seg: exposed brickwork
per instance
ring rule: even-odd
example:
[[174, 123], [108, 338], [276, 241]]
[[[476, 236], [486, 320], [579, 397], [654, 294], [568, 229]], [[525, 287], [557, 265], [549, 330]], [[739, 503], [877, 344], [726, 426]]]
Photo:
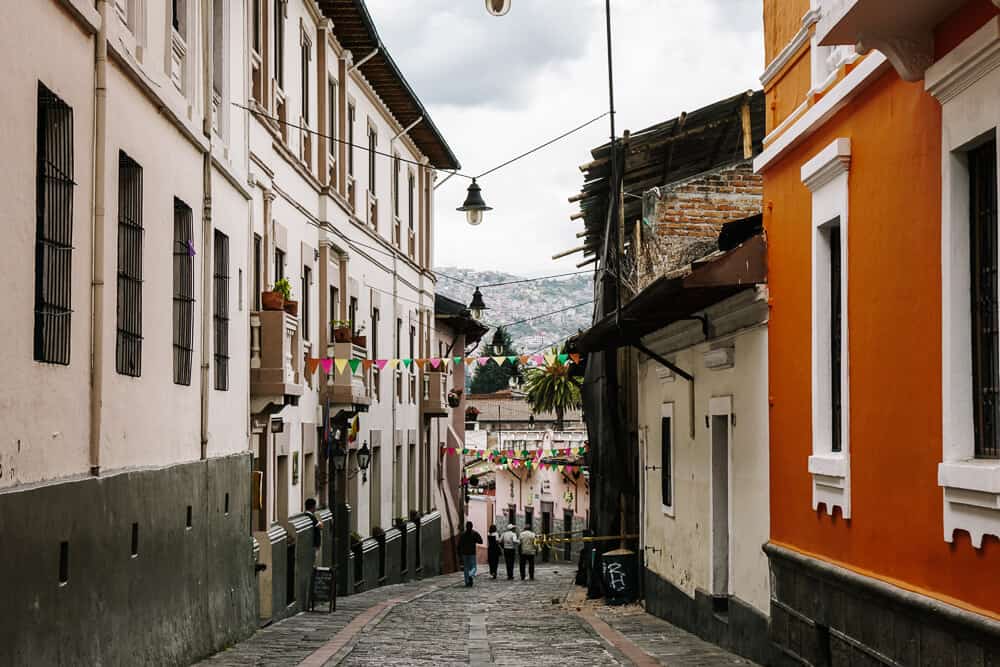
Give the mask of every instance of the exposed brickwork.
[[724, 223], [761, 213], [763, 186], [762, 177], [753, 173], [752, 162], [748, 160], [698, 175], [660, 188], [661, 195], [656, 207], [655, 215], [657, 236], [665, 261], [662, 267], [669, 271], [677, 268], [711, 251]]

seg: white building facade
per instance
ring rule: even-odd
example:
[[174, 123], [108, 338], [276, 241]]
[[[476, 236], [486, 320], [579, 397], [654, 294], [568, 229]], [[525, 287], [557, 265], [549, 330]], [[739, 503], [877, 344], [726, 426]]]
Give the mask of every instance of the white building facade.
[[250, 500], [248, 441], [249, 309], [246, 286], [250, 212], [246, 115], [230, 112], [231, 103], [244, 101], [248, 90], [243, 4], [230, 0], [155, 2], [149, 0], [43, 0], [11, 6], [2, 27], [8, 109], [0, 133], [9, 163], [5, 188], [10, 236], [0, 252], [14, 296], [0, 327], [9, 348], [1, 361], [0, 528], [4, 537], [2, 580], [7, 599], [0, 662], [11, 664], [182, 662], [222, 647], [255, 627], [252, 555], [246, 530]]

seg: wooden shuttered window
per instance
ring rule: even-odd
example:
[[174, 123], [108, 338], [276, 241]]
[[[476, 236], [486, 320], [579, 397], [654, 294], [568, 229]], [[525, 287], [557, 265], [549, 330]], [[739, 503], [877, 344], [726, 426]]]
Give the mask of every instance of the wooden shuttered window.
[[116, 369], [119, 374], [137, 377], [141, 375], [142, 333], [142, 285], [143, 265], [142, 258], [144, 233], [142, 219], [143, 174], [142, 167], [123, 152], [119, 152], [119, 187], [117, 281], [117, 318]]
[[39, 82], [37, 106], [36, 223], [34, 323], [34, 360], [67, 365], [70, 361], [73, 211], [73, 198], [75, 183], [73, 179], [73, 110]]
[[998, 347], [998, 270], [997, 162], [996, 158], [997, 144], [995, 139], [969, 152], [970, 200], [970, 237], [972, 365], [975, 431], [975, 457], [980, 458], [1000, 458], [1000, 445], [998, 441], [998, 422], [1000, 418], [1000, 407], [997, 394], [1000, 383], [1000, 351]]

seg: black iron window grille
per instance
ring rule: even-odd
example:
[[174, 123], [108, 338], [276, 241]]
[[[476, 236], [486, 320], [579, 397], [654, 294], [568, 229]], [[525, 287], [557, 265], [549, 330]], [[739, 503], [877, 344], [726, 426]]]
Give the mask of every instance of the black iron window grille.
[[301, 327], [303, 340], [307, 341], [311, 340], [310, 332], [311, 328], [311, 314], [310, 287], [312, 280], [311, 274], [312, 272], [311, 267], [303, 266], [301, 290]]
[[142, 222], [143, 171], [141, 166], [120, 150], [119, 155], [119, 186], [117, 288], [117, 325], [116, 370], [120, 374], [136, 377], [141, 375], [142, 329], [142, 257], [144, 232]]
[[193, 355], [194, 303], [193, 258], [194, 252], [192, 236], [193, 232], [192, 209], [182, 201], [174, 198], [173, 272], [173, 362], [174, 384], [190, 385]]
[[261, 301], [263, 261], [262, 239], [260, 235], [254, 233], [253, 240], [253, 291], [253, 310], [257, 311], [261, 311]]
[[661, 417], [661, 501], [663, 506], [672, 507], [672, 432], [671, 428], [672, 420], [670, 417]]
[[213, 304], [215, 379], [215, 389], [224, 391], [229, 389], [228, 378], [229, 350], [229, 241], [228, 236], [215, 229], [213, 255], [214, 266], [213, 281], [214, 285]]
[[275, 78], [279, 88], [284, 89], [284, 22], [286, 9], [284, 0], [275, 0], [274, 5], [274, 43], [275, 51], [274, 56]]
[[998, 242], [996, 139], [969, 152], [970, 200], [970, 234], [972, 359], [975, 432], [975, 457], [980, 458], [1000, 458], [1000, 444], [998, 440], [998, 423], [1000, 419], [1000, 405], [998, 401], [998, 387], [1000, 383], [1000, 351], [998, 347], [998, 287], [997, 264]]
[[301, 45], [301, 75], [302, 97], [302, 118], [308, 123], [310, 119], [310, 97], [309, 70], [311, 59], [311, 50], [310, 45], [307, 41], [303, 41]]
[[34, 302], [34, 360], [67, 365], [70, 361], [73, 210], [73, 198], [75, 183], [73, 179], [73, 110], [39, 82], [38, 93], [36, 189], [35, 297]]
[[830, 361], [831, 383], [830, 387], [831, 397], [831, 452], [842, 452], [842, 384], [841, 380], [842, 360], [841, 350], [842, 344], [842, 302], [841, 285], [842, 271], [841, 248], [841, 230], [839, 224], [832, 224], [828, 231], [830, 259]]
[[393, 170], [392, 191], [394, 214], [398, 219], [400, 212], [400, 169], [401, 165], [399, 156], [394, 154], [393, 163]]
[[414, 205], [415, 183], [415, 178], [413, 173], [409, 173], [408, 178], [408, 222], [409, 230], [412, 232], [414, 228]]
[[354, 126], [356, 118], [356, 110], [354, 104], [348, 106], [347, 128], [348, 140], [348, 147], [347, 151], [348, 157], [348, 174], [354, 176]]

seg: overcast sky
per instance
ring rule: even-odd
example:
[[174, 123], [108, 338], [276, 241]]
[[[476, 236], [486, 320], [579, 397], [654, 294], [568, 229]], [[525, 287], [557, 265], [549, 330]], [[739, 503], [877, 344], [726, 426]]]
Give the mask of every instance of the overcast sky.
[[[511, 12], [499, 18], [487, 14], [483, 0], [367, 0], [381, 37], [462, 164], [464, 173], [478, 174], [597, 115], [608, 109], [604, 0], [513, 0]], [[758, 78], [763, 71], [762, 0], [612, 0], [617, 132], [634, 131], [760, 85]], [[532, 276], [575, 270], [582, 254], [552, 262], [551, 255], [580, 244], [575, 236], [583, 224], [568, 217], [578, 209], [566, 200], [581, 189], [582, 175], [577, 166], [589, 161], [590, 149], [606, 141], [610, 133], [606, 118], [567, 138], [480, 181], [487, 204], [494, 208], [479, 227], [470, 227], [456, 207], [463, 202], [468, 181], [455, 177], [436, 190], [436, 264], [500, 270]]]

